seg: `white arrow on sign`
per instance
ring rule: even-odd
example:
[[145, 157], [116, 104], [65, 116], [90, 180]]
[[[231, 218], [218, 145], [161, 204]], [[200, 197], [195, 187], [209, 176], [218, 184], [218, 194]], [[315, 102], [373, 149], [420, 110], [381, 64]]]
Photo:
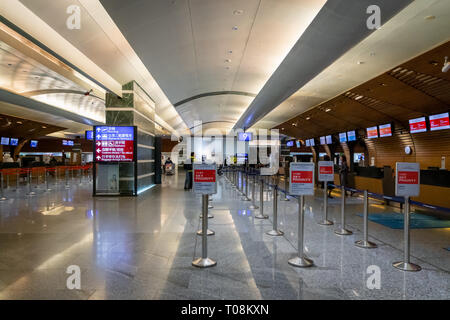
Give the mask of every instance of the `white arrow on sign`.
[[97, 146], [100, 146], [101, 144], [101, 142], [99, 140], [97, 143]]
[[99, 128], [97, 128], [97, 132], [100, 132], [102, 130]]
[[99, 156], [96, 157], [98, 161], [99, 160], [102, 158]]
[[101, 137], [101, 135], [97, 135], [97, 139], [100, 139]]
[[101, 153], [101, 149], [97, 149], [97, 153]]

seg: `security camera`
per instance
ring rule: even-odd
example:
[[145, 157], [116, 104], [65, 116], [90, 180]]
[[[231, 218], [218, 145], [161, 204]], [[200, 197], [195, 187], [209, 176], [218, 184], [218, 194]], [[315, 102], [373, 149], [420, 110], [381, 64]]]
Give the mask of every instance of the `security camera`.
[[442, 69], [442, 72], [445, 73], [449, 71], [450, 67], [450, 62], [448, 62], [448, 57], [445, 57], [445, 60], [444, 65]]

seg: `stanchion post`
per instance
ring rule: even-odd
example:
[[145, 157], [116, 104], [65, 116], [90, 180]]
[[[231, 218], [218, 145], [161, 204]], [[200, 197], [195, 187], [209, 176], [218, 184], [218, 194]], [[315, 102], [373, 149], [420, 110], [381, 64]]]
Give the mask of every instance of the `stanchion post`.
[[251, 199], [252, 203], [249, 208], [252, 210], [258, 209], [258, 205], [257, 207], [255, 199], [256, 180], [256, 174], [254, 173], [252, 173], [252, 189], [251, 194], [252, 192]]
[[16, 191], [19, 191], [20, 183], [20, 169], [16, 169]]
[[345, 210], [346, 198], [346, 194], [345, 187], [343, 186], [341, 186], [341, 224], [340, 228], [336, 229], [334, 232], [339, 235], [351, 235], [352, 233], [350, 230], [346, 229], [345, 224]]
[[33, 190], [32, 192], [32, 171], [31, 167], [28, 171], [28, 189], [29, 191], [27, 195], [32, 196], [36, 194]]
[[313, 260], [309, 259], [304, 253], [304, 205], [305, 207], [304, 195], [300, 195], [298, 201], [299, 206], [298, 229], [298, 256], [288, 260], [289, 264], [296, 267], [311, 267], [313, 264]]
[[409, 197], [405, 197], [404, 214], [404, 256], [403, 261], [396, 262], [392, 263], [395, 268], [405, 271], [415, 271], [413, 272], [419, 271], [422, 269], [419, 265], [411, 263], [410, 260], [410, 201]]
[[203, 215], [202, 222], [202, 257], [197, 259], [193, 260], [192, 265], [196, 267], [203, 268], [215, 266], [217, 262], [209, 258], [208, 259], [207, 248], [207, 241], [208, 221], [207, 217], [208, 213], [208, 196], [209, 195], [206, 194], [202, 195], [202, 217]]
[[377, 248], [377, 244], [376, 244], [372, 242], [368, 241], [368, 210], [369, 206], [368, 191], [364, 189], [364, 202], [363, 223], [363, 240], [355, 241], [355, 245], [362, 248]]
[[273, 236], [281, 236], [285, 233], [282, 232], [284, 231], [278, 230], [278, 214], [277, 210], [278, 206], [277, 207], [278, 195], [277, 177], [276, 175], [274, 179], [275, 181], [273, 188], [273, 223], [272, 230], [271, 230], [265, 233], [268, 235]]
[[260, 201], [259, 212], [256, 216], [255, 214], [255, 218], [260, 219], [268, 219], [268, 215], [264, 215], [264, 176], [261, 176], [260, 181]]
[[328, 198], [327, 189], [328, 185], [326, 180], [324, 183], [324, 192], [323, 196], [324, 198], [323, 211], [324, 219], [318, 222], [318, 224], [327, 226], [332, 225], [333, 225], [333, 222], [329, 220], [328, 219]]
[[67, 189], [71, 188], [70, 187], [68, 179], [68, 170], [66, 166], [65, 168], [65, 188]]
[[0, 170], [0, 180], [1, 178], [0, 186], [1, 184], [0, 189], [0, 193], [1, 191], [0, 197], [0, 201], [6, 201], [7, 199], [4, 195], [4, 181], [3, 170]]
[[285, 191], [284, 196], [285, 197], [281, 198], [281, 201], [289, 201], [289, 198], [287, 196], [289, 188], [289, 177], [285, 175], [284, 182], [284, 187]]

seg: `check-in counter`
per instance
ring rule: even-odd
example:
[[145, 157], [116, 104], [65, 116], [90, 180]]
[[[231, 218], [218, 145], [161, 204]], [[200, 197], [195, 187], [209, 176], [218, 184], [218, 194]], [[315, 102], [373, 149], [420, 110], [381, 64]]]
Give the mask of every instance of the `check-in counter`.
[[[420, 192], [420, 196], [410, 198], [413, 200], [432, 205], [450, 208], [450, 171], [446, 170], [421, 170], [421, 175], [420, 179], [421, 183]], [[395, 196], [395, 179], [390, 167], [379, 168], [371, 167], [359, 167], [355, 173], [349, 173], [348, 178], [348, 186], [356, 189], [368, 191], [389, 196]], [[335, 175], [335, 184], [340, 185], [340, 178], [338, 172]]]

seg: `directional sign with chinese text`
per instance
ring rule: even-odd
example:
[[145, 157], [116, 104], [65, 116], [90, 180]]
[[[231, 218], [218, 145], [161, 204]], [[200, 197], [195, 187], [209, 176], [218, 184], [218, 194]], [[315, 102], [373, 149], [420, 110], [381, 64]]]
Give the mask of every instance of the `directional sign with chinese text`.
[[415, 196], [419, 196], [420, 190], [420, 163], [414, 163], [396, 162], [396, 177], [395, 192], [396, 196], [411, 197]]
[[121, 126], [100, 126], [95, 128], [94, 139], [95, 149], [95, 160], [98, 162], [132, 162], [134, 159], [134, 127], [130, 126], [125, 127]]
[[319, 161], [318, 164], [319, 175], [318, 176], [318, 180], [322, 182], [325, 181], [334, 181], [334, 163], [331, 161]]
[[290, 178], [289, 193], [292, 195], [314, 195], [314, 163], [308, 162], [291, 162], [290, 165]]
[[217, 193], [216, 180], [216, 164], [194, 164], [193, 169], [193, 189], [195, 193], [202, 194], [213, 194]]

